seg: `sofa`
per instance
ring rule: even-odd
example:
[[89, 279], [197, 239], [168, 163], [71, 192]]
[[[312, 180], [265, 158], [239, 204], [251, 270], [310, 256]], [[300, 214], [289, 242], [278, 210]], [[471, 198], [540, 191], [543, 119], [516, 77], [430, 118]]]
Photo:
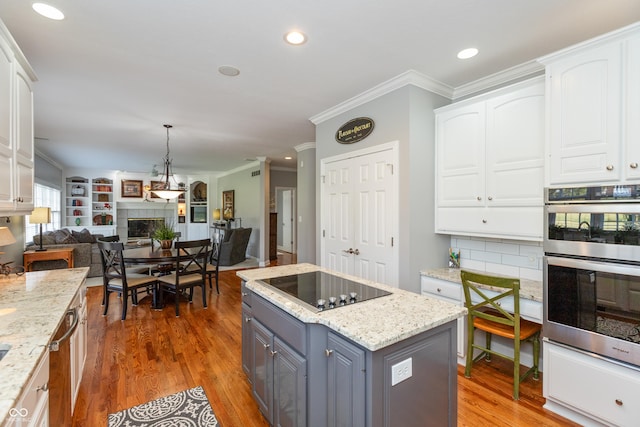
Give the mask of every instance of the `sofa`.
[[252, 230], [252, 228], [236, 228], [226, 230], [222, 241], [220, 244], [218, 254], [218, 266], [231, 266], [243, 261], [246, 259], [246, 253]]
[[[102, 268], [100, 254], [96, 241], [103, 234], [91, 234], [86, 228], [81, 231], [69, 230], [65, 228], [59, 230], [43, 232], [42, 239], [42, 247], [47, 248], [66, 247], [73, 248], [74, 267], [89, 267], [88, 277], [98, 277], [102, 275]], [[54, 260], [50, 261], [36, 261], [32, 266], [33, 271], [67, 268], [66, 262], [62, 260]], [[34, 242], [27, 245], [26, 250], [34, 250], [40, 247], [40, 234], [34, 236]]]

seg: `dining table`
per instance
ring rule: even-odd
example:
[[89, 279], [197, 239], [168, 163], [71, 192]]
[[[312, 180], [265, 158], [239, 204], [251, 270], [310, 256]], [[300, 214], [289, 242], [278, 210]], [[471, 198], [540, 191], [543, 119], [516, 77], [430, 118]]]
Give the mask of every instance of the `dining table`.
[[[124, 263], [128, 265], [139, 265], [170, 266], [175, 267], [178, 255], [178, 250], [174, 248], [164, 249], [159, 246], [148, 245], [146, 246], [125, 247], [122, 253]], [[156, 284], [152, 291], [152, 303], [151, 307], [154, 309], [162, 309], [163, 306], [158, 299], [159, 285]], [[206, 258], [210, 255], [206, 253]]]

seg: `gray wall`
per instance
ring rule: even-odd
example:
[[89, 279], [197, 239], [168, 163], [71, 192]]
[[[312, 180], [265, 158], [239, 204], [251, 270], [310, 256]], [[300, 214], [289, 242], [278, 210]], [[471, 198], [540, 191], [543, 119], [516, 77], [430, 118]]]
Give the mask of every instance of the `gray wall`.
[[258, 202], [261, 200], [262, 182], [261, 175], [252, 177], [251, 172], [261, 169], [258, 162], [249, 167], [219, 177], [217, 181], [217, 189], [218, 193], [214, 200], [217, 200], [215, 207], [220, 207], [222, 198], [222, 191], [234, 190], [234, 217], [242, 219], [242, 227], [247, 228], [253, 228], [250, 241], [247, 250], [247, 254], [255, 258], [259, 258], [260, 233], [262, 218], [264, 217], [263, 206]]
[[297, 259], [298, 263], [316, 263], [316, 238], [319, 229], [316, 225], [316, 210], [319, 205], [319, 195], [316, 190], [316, 145], [308, 143], [301, 146], [303, 147], [296, 147], [297, 153], [297, 216], [294, 220], [297, 224], [296, 228], [297, 232], [296, 237]]
[[[62, 169], [48, 161], [47, 159], [41, 157], [36, 153], [34, 157], [34, 179], [36, 183], [60, 190], [62, 190], [62, 184], [63, 180]], [[60, 206], [63, 206], [62, 202]]]
[[[448, 99], [412, 85], [408, 85], [321, 123], [316, 126], [316, 167], [319, 172], [321, 159], [397, 140], [400, 146], [399, 183], [400, 190], [399, 199], [399, 284], [402, 289], [419, 292], [420, 288], [420, 270], [428, 268], [442, 267], [446, 265], [450, 240], [449, 236], [434, 234], [434, 155], [435, 125], [433, 109], [451, 103]], [[375, 128], [371, 135], [363, 141], [349, 145], [339, 144], [334, 140], [334, 135], [338, 128], [349, 120], [362, 116], [370, 117], [375, 123]], [[319, 199], [321, 193], [320, 180], [318, 176], [316, 181], [317, 207], [316, 235], [320, 235], [320, 215], [321, 209]], [[320, 239], [316, 243], [316, 258], [320, 259]]]

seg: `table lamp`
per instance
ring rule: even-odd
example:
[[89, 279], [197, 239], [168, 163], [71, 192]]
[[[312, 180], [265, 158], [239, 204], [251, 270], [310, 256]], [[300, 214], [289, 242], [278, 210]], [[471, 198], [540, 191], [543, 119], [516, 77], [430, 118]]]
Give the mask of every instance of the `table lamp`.
[[213, 218], [215, 221], [219, 221], [220, 219], [221, 212], [220, 209], [214, 209], [213, 214]]
[[47, 207], [36, 207], [33, 211], [29, 217], [29, 224], [40, 224], [40, 246], [35, 251], [46, 251], [47, 249], [43, 247], [42, 224], [47, 224], [51, 222], [51, 209]]

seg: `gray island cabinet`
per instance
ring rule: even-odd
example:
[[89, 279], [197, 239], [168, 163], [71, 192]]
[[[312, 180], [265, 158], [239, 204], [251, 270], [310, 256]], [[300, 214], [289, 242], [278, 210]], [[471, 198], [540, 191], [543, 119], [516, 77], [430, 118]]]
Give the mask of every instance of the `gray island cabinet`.
[[[241, 271], [243, 299], [242, 364], [252, 387], [253, 396], [269, 423], [275, 426], [455, 426], [457, 422], [457, 394], [456, 319], [466, 314], [466, 309], [452, 304], [328, 270], [311, 264], [294, 265]], [[320, 312], [312, 310], [292, 297], [285, 295], [260, 280], [311, 271], [323, 271], [389, 291], [389, 295], [363, 302]]]

